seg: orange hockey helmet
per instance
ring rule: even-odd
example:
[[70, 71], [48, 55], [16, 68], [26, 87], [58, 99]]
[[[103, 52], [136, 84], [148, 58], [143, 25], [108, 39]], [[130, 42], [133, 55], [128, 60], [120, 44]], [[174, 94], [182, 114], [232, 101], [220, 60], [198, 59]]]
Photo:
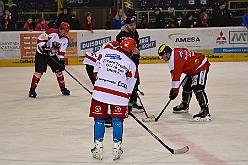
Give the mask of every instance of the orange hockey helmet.
[[70, 28], [70, 25], [68, 23], [64, 22], [61, 23], [59, 28], [64, 30], [68, 32], [69, 32]]
[[137, 45], [135, 40], [134, 39], [130, 37], [127, 37], [123, 39], [120, 44], [120, 48], [125, 51], [129, 53], [131, 53], [135, 50]]

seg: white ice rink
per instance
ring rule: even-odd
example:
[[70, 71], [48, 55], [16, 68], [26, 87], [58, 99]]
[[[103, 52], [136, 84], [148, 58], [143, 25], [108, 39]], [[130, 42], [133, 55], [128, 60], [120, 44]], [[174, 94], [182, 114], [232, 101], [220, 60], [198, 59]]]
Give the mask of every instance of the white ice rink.
[[[71, 91], [71, 96], [63, 96], [60, 92], [55, 75], [48, 69], [47, 73], [43, 75], [37, 89], [37, 98], [29, 98], [28, 94], [34, 67], [0, 67], [0, 165], [94, 165], [101, 164], [106, 165], [110, 164], [127, 165], [242, 165], [248, 165], [248, 62], [212, 62], [207, 83], [206, 90], [209, 99], [210, 111], [213, 121], [208, 123], [201, 123], [193, 122], [192, 116], [200, 110], [196, 100], [193, 95], [189, 113], [183, 114], [172, 114], [172, 108], [180, 103], [182, 89], [178, 98], [171, 102], [158, 122], [145, 123], [150, 129], [155, 134], [166, 144], [172, 148], [176, 149], [189, 146], [189, 152], [181, 155], [173, 155], [165, 148], [130, 116], [124, 123], [123, 148], [124, 152], [120, 160], [112, 161], [112, 128], [106, 128], [104, 146], [104, 156], [102, 161], [92, 158], [90, 150], [93, 146], [93, 119], [88, 117], [91, 95], [65, 72], [66, 87]], [[140, 70], [141, 81], [140, 90], [144, 92], [145, 96], [140, 96], [148, 114], [157, 116], [161, 111], [168, 100], [168, 95], [171, 85], [168, 63], [160, 64], [140, 64]], [[91, 90], [91, 84], [86, 73], [84, 64], [76, 66], [67, 66], [67, 70], [86, 87]], [[133, 113], [140, 119], [145, 117], [145, 113]]]

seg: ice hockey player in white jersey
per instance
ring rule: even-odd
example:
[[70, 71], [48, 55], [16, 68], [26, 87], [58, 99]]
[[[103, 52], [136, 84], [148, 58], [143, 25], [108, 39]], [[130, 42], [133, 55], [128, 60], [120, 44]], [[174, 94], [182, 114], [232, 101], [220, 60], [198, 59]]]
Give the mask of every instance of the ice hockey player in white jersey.
[[[84, 64], [86, 65], [86, 71], [90, 80], [91, 80], [93, 87], [95, 83], [95, 78], [93, 72], [96, 61], [99, 55], [104, 48], [118, 48], [116, 47], [120, 46], [118, 41], [113, 40], [103, 44], [101, 48], [97, 52], [93, 53], [86, 52], [86, 54], [83, 63]], [[112, 127], [112, 119], [110, 115], [110, 111], [108, 111], [107, 117], [105, 119], [105, 126], [109, 128], [110, 127]]]
[[129, 99], [133, 89], [138, 75], [138, 71], [136, 66], [134, 62], [130, 59], [130, 55], [136, 48], [136, 43], [134, 39], [128, 37], [121, 41], [119, 48], [113, 48], [107, 47], [102, 50], [97, 59], [96, 64], [94, 68], [94, 74], [96, 78], [93, 91], [89, 117], [94, 117], [94, 148], [91, 150], [93, 158], [100, 159], [100, 161], [103, 157], [103, 144], [105, 129], [104, 122], [105, 122], [104, 118], [106, 118], [108, 107], [110, 105], [112, 121], [113, 123], [113, 160], [116, 160], [120, 158], [123, 151], [121, 147], [122, 142], [123, 128], [123, 120], [128, 117], [128, 105]]
[[36, 98], [37, 94], [35, 90], [43, 74], [47, 69], [47, 65], [49, 65], [54, 73], [56, 74], [57, 80], [61, 91], [63, 95], [70, 95], [70, 91], [66, 88], [65, 87], [64, 77], [62, 71], [65, 70], [65, 64], [64, 57], [68, 44], [68, 40], [67, 33], [68, 35], [70, 29], [70, 25], [66, 22], [62, 22], [60, 25], [59, 29], [55, 29], [51, 28], [48, 30], [42, 33], [38, 38], [37, 43], [37, 47], [35, 59], [35, 71], [33, 75], [30, 89], [29, 93], [29, 97]]

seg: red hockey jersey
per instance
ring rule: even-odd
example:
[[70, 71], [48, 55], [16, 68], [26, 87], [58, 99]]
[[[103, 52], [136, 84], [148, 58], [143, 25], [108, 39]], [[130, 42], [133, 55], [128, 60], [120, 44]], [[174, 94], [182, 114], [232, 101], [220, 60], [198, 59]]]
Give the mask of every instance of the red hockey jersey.
[[182, 73], [189, 75], [194, 75], [194, 74], [207, 69], [209, 68], [210, 64], [207, 58], [204, 54], [189, 51], [187, 48], [174, 48], [171, 54], [171, 56], [169, 62], [169, 66], [171, 74], [172, 82], [173, 93], [179, 93], [180, 79]]

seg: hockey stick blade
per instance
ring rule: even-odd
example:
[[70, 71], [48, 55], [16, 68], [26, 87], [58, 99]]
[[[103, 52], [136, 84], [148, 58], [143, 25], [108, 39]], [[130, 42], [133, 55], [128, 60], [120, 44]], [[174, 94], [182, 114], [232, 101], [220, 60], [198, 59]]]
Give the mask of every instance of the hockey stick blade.
[[131, 115], [136, 122], [137, 122], [149, 133], [162, 145], [169, 151], [173, 154], [182, 154], [188, 152], [189, 148], [188, 146], [184, 147], [180, 149], [177, 149], [175, 150], [171, 148], [167, 145], [157, 136], [144, 124], [134, 115], [130, 112], [129, 115]]
[[150, 116], [147, 118], [142, 118], [142, 121], [145, 122], [151, 122], [155, 121], [155, 116], [153, 115], [151, 116]]
[[173, 150], [173, 154], [183, 154], [189, 151], [189, 147], [187, 146], [185, 147], [184, 147], [180, 149], [175, 149]]

